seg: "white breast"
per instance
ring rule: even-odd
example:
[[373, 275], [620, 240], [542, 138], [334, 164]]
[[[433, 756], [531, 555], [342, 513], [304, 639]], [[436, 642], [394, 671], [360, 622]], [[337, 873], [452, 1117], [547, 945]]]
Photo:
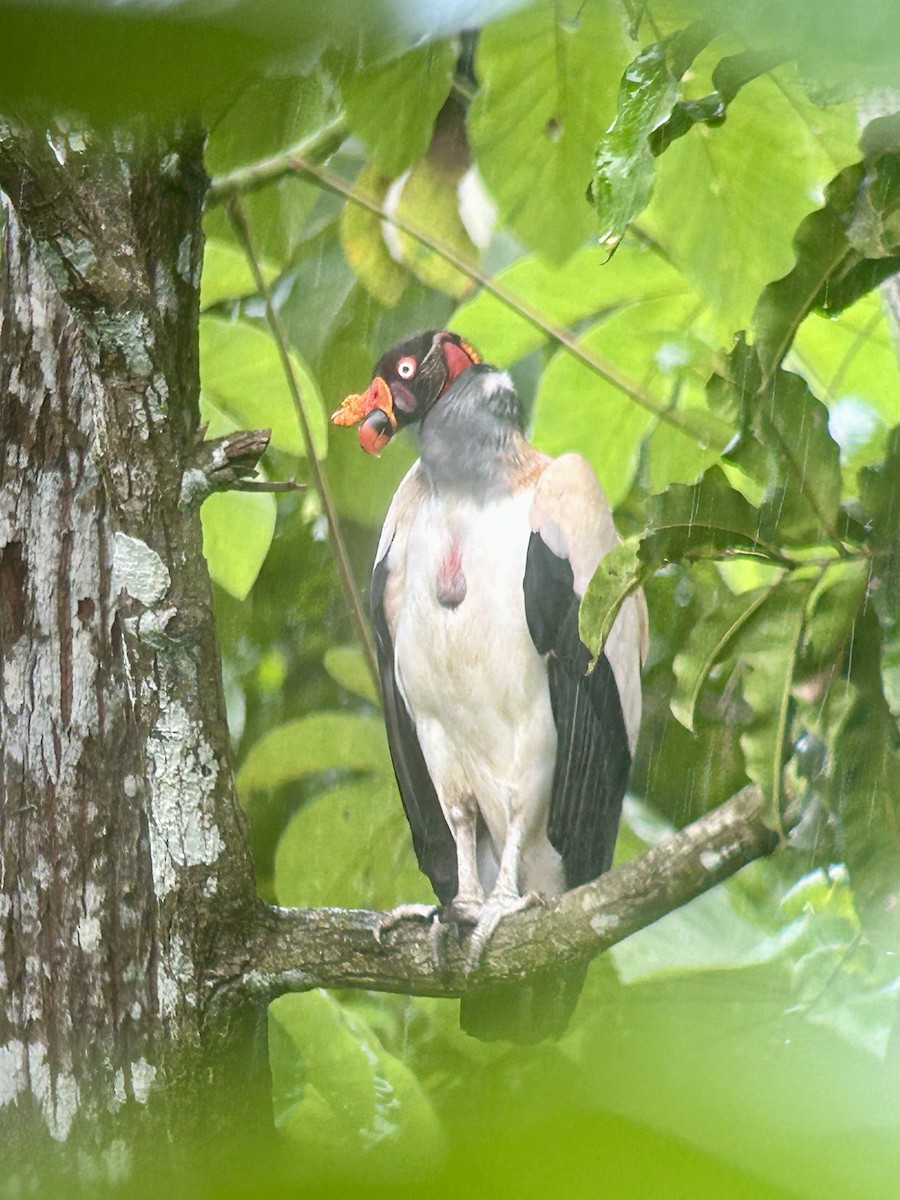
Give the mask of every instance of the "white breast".
[[[557, 742], [544, 659], [535, 650], [525, 619], [523, 585], [533, 489], [526, 489], [480, 504], [470, 499], [427, 496], [419, 507], [405, 543], [403, 580], [395, 637], [395, 663], [398, 682], [413, 719], [425, 759], [445, 812], [474, 795], [489, 830], [495, 856], [501, 854], [511, 813], [523, 814], [529, 830], [528, 848], [523, 856], [523, 888], [548, 892], [562, 890], [560, 858], [546, 840], [546, 817], [552, 785]], [[465, 597], [454, 607], [447, 607], [447, 571], [457, 563], [465, 579]], [[489, 891], [492, 880], [482, 880]]]

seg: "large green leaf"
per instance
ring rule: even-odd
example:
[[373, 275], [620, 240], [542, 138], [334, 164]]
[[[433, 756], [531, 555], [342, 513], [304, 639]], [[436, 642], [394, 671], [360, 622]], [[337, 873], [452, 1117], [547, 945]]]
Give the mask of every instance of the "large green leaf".
[[806, 605], [816, 580], [798, 571], [776, 585], [740, 632], [737, 650], [742, 665], [741, 682], [742, 694], [752, 713], [752, 719], [740, 739], [748, 776], [758, 784], [766, 799], [764, 818], [771, 828], [781, 831], [785, 798], [782, 778], [784, 765], [790, 750], [791, 716], [791, 697], [805, 629]]
[[273, 1059], [276, 1093], [289, 1101], [299, 1090], [300, 1098], [276, 1113], [277, 1125], [298, 1160], [304, 1180], [353, 1181], [357, 1187], [428, 1177], [440, 1164], [445, 1148], [441, 1126], [425, 1090], [409, 1066], [383, 1046], [374, 1030], [360, 1015], [324, 991], [314, 991], [301, 996], [283, 996], [270, 1006], [270, 1020], [289, 1041], [295, 1052]]
[[[392, 257], [384, 240], [382, 220], [379, 216], [359, 204], [348, 203], [343, 210], [340, 226], [341, 242], [347, 261], [358, 279], [371, 294], [382, 303], [392, 307], [398, 303], [406, 285], [408, 274], [404, 266]], [[357, 177], [356, 190], [380, 204], [387, 194], [390, 180], [370, 165]]]
[[761, 295], [754, 316], [755, 338], [766, 375], [782, 361], [803, 319], [814, 308], [828, 314], [839, 313], [900, 268], [900, 153], [883, 151], [872, 130], [884, 121], [868, 127], [869, 144], [875, 140], [877, 149], [872, 156], [845, 168], [827, 185], [825, 206], [803, 219], [794, 238], [795, 265], [789, 273], [768, 286]]
[[[201, 386], [216, 406], [243, 428], [271, 427], [271, 446], [302, 456], [305, 452], [298, 420], [275, 342], [266, 329], [240, 321], [232, 321], [207, 315], [200, 321]], [[291, 361], [306, 408], [317, 455], [322, 458], [327, 452], [327, 429], [323, 403], [315, 378], [296, 352], [292, 352]]]
[[387, 776], [391, 772], [383, 724], [380, 719], [348, 713], [318, 712], [277, 727], [265, 735], [251, 747], [238, 773], [238, 786], [249, 791], [275, 788], [286, 782], [299, 779], [311, 774], [332, 769], [371, 771]]
[[376, 165], [384, 175], [395, 178], [423, 156], [431, 139], [435, 119], [450, 91], [457, 48], [451, 41], [430, 44], [414, 50], [389, 63], [357, 69], [341, 79], [341, 90], [348, 124], [367, 146]]
[[211, 494], [204, 502], [201, 509], [204, 554], [212, 579], [237, 599], [244, 599], [252, 587], [267, 554], [275, 530], [276, 506], [273, 494], [228, 491]]
[[652, 500], [648, 507], [647, 531], [641, 536], [628, 539], [606, 555], [599, 565], [587, 589], [580, 609], [579, 628], [582, 639], [594, 655], [599, 654], [623, 601], [647, 580], [652, 571], [668, 562], [692, 561], [738, 553], [766, 555], [775, 553], [759, 541], [759, 513], [740, 493], [732, 489], [720, 468], [712, 467], [706, 471], [701, 481], [694, 486], [674, 485]]
[[387, 909], [404, 902], [434, 902], [434, 896], [428, 881], [417, 869], [409, 830], [388, 762], [385, 771], [360, 781], [322, 792], [299, 809], [280, 838], [275, 859], [275, 885], [279, 903], [298, 906], [337, 905], [353, 908]]
[[[458, 186], [467, 164], [438, 154], [429, 154], [416, 164], [398, 186], [395, 202], [397, 216], [414, 228], [425, 230], [442, 246], [446, 247], [465, 262], [477, 263], [478, 252], [463, 222], [459, 209]], [[450, 263], [445, 256], [430, 249], [416, 238], [398, 229], [394, 235], [397, 251], [404, 263], [424, 283], [458, 298], [475, 287], [470, 276]]]
[[786, 361], [790, 369], [799, 371], [829, 410], [829, 428], [840, 449], [845, 495], [857, 495], [856, 472], [862, 467], [876, 464], [884, 456], [887, 430], [900, 419], [900, 374], [897, 370], [897, 352], [879, 295], [869, 293], [840, 315], [831, 318], [813, 312], [801, 323]]
[[855, 156], [856, 120], [850, 108], [834, 113], [814, 107], [780, 70], [777, 78], [763, 77], [748, 84], [729, 108], [727, 122], [717, 130], [702, 125], [669, 147], [657, 161], [653, 199], [641, 222], [732, 330], [748, 327], [761, 288], [791, 268], [791, 239], [800, 221], [815, 207], [818, 189]]
[[896, 720], [900, 723], [900, 585], [900, 423], [890, 433], [886, 455], [882, 464], [863, 470], [860, 474], [860, 489], [870, 531], [870, 538], [875, 552], [870, 583], [873, 603], [881, 628], [880, 664], [884, 696]]
[[700, 691], [711, 672], [724, 656], [732, 654], [735, 642], [742, 628], [752, 617], [771, 592], [774, 583], [769, 586], [745, 591], [737, 595], [729, 596], [698, 621], [690, 632], [687, 642], [674, 658], [673, 668], [676, 684], [670, 702], [671, 711], [687, 729], [694, 731], [694, 715]]
[[[670, 411], [675, 421], [685, 412], [707, 431], [702, 443], [685, 432], [679, 433], [683, 445], [695, 453], [693, 477], [714, 459], [730, 437], [730, 430], [700, 407], [712, 354], [700, 304], [690, 290], [680, 294], [638, 301], [629, 307], [618, 309], [592, 327], [581, 339], [583, 346], [614, 367], [620, 376], [634, 381], [660, 409]], [[658, 421], [652, 412], [562, 348], [541, 376], [533, 414], [533, 440], [539, 448], [554, 455], [577, 449], [590, 461], [614, 507], [626, 494], [637, 468], [643, 439]]]
[[[237, 246], [217, 237], [205, 238], [201, 287], [201, 311], [224, 301], [242, 298], [256, 293], [255, 279], [245, 253]], [[276, 266], [270, 263], [260, 263], [265, 281], [270, 284], [278, 274]]]
[[[567, 327], [588, 317], [608, 314], [638, 303], [671, 297], [676, 302], [687, 290], [684, 278], [661, 256], [637, 241], [625, 241], [612, 259], [600, 245], [581, 249], [560, 266], [552, 266], [533, 256], [522, 257], [497, 276], [497, 282], [550, 324]], [[547, 343], [549, 337], [540, 327], [484, 288], [472, 299], [461, 304], [452, 317], [451, 327], [472, 342], [489, 362], [500, 367], [509, 366]]]
[[711, 406], [720, 413], [738, 417], [739, 436], [729, 448], [726, 457], [765, 489], [761, 518], [765, 538], [784, 544], [805, 544], [840, 540], [839, 506], [842, 486], [838, 446], [829, 432], [827, 408], [811, 393], [804, 379], [779, 367], [769, 379], [764, 380], [756, 351], [739, 337], [731, 354], [707, 385]]
[[620, 15], [612, 4], [549, 3], [544, 1], [522, 13], [484, 29], [478, 46], [477, 71], [481, 86], [470, 110], [469, 131], [480, 170], [504, 220], [525, 243], [550, 261], [561, 262], [586, 242], [595, 221], [583, 194], [590, 178], [597, 135], [614, 117], [616, 85], [629, 59]]

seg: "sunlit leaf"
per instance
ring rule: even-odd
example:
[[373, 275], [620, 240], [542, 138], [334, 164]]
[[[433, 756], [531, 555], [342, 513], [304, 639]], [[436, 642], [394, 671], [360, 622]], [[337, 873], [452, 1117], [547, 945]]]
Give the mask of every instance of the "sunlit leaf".
[[349, 769], [389, 774], [390, 766], [383, 724], [380, 719], [349, 713], [318, 712], [272, 729], [251, 747], [238, 774], [238, 786], [249, 791], [276, 788], [285, 782], [330, 769]]
[[[398, 186], [398, 193], [394, 198], [395, 214], [413, 227], [425, 230], [443, 246], [447, 247], [465, 262], [477, 264], [478, 254], [460, 214], [457, 188], [466, 164], [429, 154], [414, 166]], [[413, 273], [425, 283], [458, 298], [474, 287], [473, 280], [444, 257], [401, 229], [397, 229], [394, 235], [398, 254]]]
[[619, 14], [612, 5], [543, 2], [519, 15], [486, 28], [479, 39], [477, 71], [481, 86], [470, 110], [469, 129], [480, 170], [504, 220], [525, 243], [550, 261], [560, 262], [583, 245], [592, 232], [594, 217], [584, 198], [599, 132], [608, 126], [614, 115], [617, 83], [632, 53], [627, 49]]
[[437, 42], [418, 48], [387, 64], [355, 71], [341, 79], [341, 88], [348, 124], [367, 146], [378, 169], [386, 176], [394, 179], [423, 156], [431, 139], [434, 121], [450, 90], [457, 49], [452, 42]]
[[[297, 417], [274, 340], [265, 329], [240, 321], [232, 321], [206, 315], [200, 322], [201, 385], [216, 405], [243, 428], [271, 427], [272, 431], [271, 446], [298, 455], [304, 454], [304, 446]], [[292, 352], [291, 360], [310, 421], [316, 453], [321, 457], [327, 453], [327, 428], [322, 399], [314, 378], [296, 352]]]
[[273, 494], [226, 491], [212, 494], [204, 502], [201, 509], [204, 554], [212, 579], [237, 599], [244, 599], [252, 588], [268, 551], [275, 530], [276, 504]]
[[[236, 246], [221, 239], [210, 237], [205, 240], [201, 286], [201, 310], [209, 308], [223, 301], [255, 294], [256, 286], [253, 274], [245, 254]], [[277, 276], [278, 270], [273, 264], [260, 263], [264, 278], [269, 283]]]

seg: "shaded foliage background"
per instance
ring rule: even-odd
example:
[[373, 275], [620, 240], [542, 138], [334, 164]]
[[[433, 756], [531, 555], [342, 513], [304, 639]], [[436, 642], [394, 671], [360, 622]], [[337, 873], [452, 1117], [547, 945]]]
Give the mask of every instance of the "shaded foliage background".
[[[201, 321], [202, 408], [210, 436], [264, 424], [273, 428], [267, 475], [308, 479], [311, 453], [322, 466], [361, 590], [389, 496], [416, 453], [402, 438], [376, 463], [325, 414], [366, 382], [380, 351], [414, 328], [452, 327], [512, 374], [528, 405], [533, 441], [550, 454], [577, 448], [594, 463], [626, 541], [598, 573], [582, 611], [582, 634], [597, 649], [622, 597], [642, 583], [652, 611], [645, 722], [617, 856], [623, 860], [753, 780], [763, 788], [773, 829], [789, 803], [803, 803], [804, 821], [775, 856], [619, 946], [593, 965], [573, 1027], [559, 1043], [528, 1050], [473, 1042], [457, 1031], [455, 1003], [365, 994], [285, 996], [272, 1006], [271, 1047], [277, 1117], [297, 1179], [357, 1190], [362, 1186], [454, 1188], [477, 1166], [480, 1189], [630, 1195], [871, 1197], [892, 1195], [899, 1166], [900, 1042], [897, 1035], [900, 807], [900, 399], [894, 316], [879, 285], [900, 267], [900, 142], [894, 108], [898, 41], [888, 4], [745, 5], [558, 0], [524, 5], [306, 5], [300, 28], [294, 6], [237, 4], [214, 16], [202, 4], [61, 6], [51, 27], [39, 6], [5, 8], [3, 108], [50, 104], [66, 114], [60, 137], [76, 136], [79, 121], [203, 109], [210, 177]], [[321, 491], [296, 494], [220, 493], [203, 506], [205, 546], [216, 593], [230, 721], [262, 895], [286, 905], [385, 906], [432, 897], [413, 860], [369, 674], [339, 585]], [[310, 428], [306, 445], [254, 266], [271, 298]], [[66, 42], [86, 48], [75, 68]]]

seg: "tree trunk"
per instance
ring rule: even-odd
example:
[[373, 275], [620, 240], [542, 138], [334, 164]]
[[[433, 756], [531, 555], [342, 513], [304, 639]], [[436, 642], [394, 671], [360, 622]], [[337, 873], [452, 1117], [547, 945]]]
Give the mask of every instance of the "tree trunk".
[[252, 865], [233, 781], [208, 578], [203, 560], [197, 507], [183, 482], [196, 453], [198, 284], [201, 260], [202, 140], [196, 130], [89, 132], [55, 127], [47, 136], [0, 126], [0, 185], [6, 193], [0, 341], [0, 1055], [0, 1142], [6, 1183], [36, 1162], [74, 1164], [85, 1181], [121, 1178], [138, 1163], [145, 1136], [177, 1146], [259, 1123], [269, 1108], [263, 1008], [232, 986], [244, 967], [238, 950], [257, 910]]

